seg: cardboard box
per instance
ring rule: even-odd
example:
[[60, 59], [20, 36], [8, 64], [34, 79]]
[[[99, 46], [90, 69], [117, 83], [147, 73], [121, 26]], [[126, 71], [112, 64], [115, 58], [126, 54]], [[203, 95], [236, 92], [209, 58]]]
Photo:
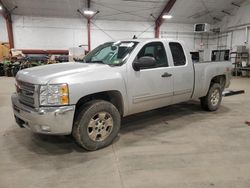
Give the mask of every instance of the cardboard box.
[[10, 47], [9, 43], [1, 43], [0, 41], [0, 59], [2, 59], [10, 57]]

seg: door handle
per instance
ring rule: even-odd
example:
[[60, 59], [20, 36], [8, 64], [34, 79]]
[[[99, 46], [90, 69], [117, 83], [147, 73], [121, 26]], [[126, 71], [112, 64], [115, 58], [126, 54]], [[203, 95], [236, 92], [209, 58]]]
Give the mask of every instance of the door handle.
[[166, 77], [171, 77], [172, 75], [172, 74], [165, 72], [161, 77], [165, 78]]

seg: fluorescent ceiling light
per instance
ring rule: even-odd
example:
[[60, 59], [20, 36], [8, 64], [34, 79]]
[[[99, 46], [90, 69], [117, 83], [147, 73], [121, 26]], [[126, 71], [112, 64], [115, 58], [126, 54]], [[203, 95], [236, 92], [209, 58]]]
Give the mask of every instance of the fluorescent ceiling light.
[[94, 15], [96, 12], [97, 11], [89, 10], [85, 10], [82, 12], [86, 15]]
[[172, 19], [174, 17], [171, 15], [163, 15], [162, 18], [165, 19]]
[[0, 10], [4, 9], [3, 8], [0, 4]]

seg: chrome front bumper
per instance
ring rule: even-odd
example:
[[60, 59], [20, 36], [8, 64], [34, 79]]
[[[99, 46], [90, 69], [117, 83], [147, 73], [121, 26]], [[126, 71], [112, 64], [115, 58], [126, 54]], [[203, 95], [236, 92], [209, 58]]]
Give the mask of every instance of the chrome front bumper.
[[19, 102], [17, 94], [13, 94], [11, 97], [13, 109], [16, 120], [16, 121], [20, 127], [24, 127], [29, 129], [34, 132], [38, 133], [56, 135], [66, 135], [71, 134], [75, 109], [74, 105], [69, 106], [55, 107], [48, 107], [32, 108], [22, 104]]

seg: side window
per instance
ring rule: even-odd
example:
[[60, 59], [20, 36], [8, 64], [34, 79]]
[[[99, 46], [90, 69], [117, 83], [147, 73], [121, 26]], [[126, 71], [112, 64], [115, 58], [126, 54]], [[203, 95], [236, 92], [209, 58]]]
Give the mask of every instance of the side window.
[[154, 68], [161, 67], [168, 67], [168, 62], [164, 46], [163, 46], [162, 42], [153, 42], [145, 45], [140, 51], [137, 56], [138, 59], [142, 57], [148, 56], [153, 57], [155, 58], [156, 62], [156, 67]]
[[170, 49], [173, 57], [174, 65], [175, 66], [182, 66], [186, 64], [186, 59], [182, 46], [178, 43], [174, 42], [170, 42], [172, 43], [169, 43]]

